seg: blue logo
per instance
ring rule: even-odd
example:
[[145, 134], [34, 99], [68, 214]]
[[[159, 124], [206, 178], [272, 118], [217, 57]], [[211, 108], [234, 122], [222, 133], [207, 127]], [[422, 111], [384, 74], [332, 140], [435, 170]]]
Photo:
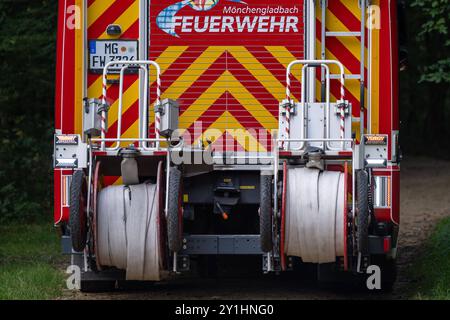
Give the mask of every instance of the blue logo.
[[[197, 11], [204, 12], [210, 10], [216, 6], [220, 0], [183, 0], [167, 7], [161, 11], [158, 15], [156, 19], [156, 23], [159, 28], [170, 35], [176, 37], [180, 36], [175, 32], [174, 27], [174, 19], [177, 13], [183, 8], [187, 6]], [[228, 0], [226, 1], [242, 4], [246, 4], [246, 2], [239, 0]]]

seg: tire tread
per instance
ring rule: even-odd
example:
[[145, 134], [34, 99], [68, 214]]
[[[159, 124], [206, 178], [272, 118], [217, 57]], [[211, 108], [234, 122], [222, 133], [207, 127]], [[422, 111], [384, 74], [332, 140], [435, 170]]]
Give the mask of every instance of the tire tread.
[[260, 236], [261, 248], [263, 252], [267, 252], [271, 251], [273, 247], [272, 236], [272, 175], [261, 175], [260, 188]]

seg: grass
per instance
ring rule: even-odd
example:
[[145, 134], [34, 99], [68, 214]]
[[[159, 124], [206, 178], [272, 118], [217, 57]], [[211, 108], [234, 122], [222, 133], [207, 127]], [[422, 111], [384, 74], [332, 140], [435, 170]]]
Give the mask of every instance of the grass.
[[63, 260], [60, 250], [60, 243], [54, 228], [50, 222], [45, 224], [17, 224], [0, 226], [0, 299], [50, 299], [58, 297], [61, 293], [64, 285], [64, 279], [65, 275], [61, 270], [60, 266]]
[[450, 300], [450, 216], [441, 221], [436, 227], [432, 235], [426, 244], [424, 252], [412, 270], [413, 275], [418, 281], [415, 297], [417, 299]]
[[[0, 226], [0, 300], [9, 299], [51, 299], [59, 297], [62, 293], [66, 276], [61, 267], [65, 259], [60, 252], [60, 243], [53, 225], [49, 222], [44, 224], [17, 224]], [[450, 300], [450, 217], [446, 217], [438, 224], [432, 235], [425, 244], [425, 249], [411, 270], [412, 276], [418, 280], [413, 298], [418, 299], [431, 299]]]

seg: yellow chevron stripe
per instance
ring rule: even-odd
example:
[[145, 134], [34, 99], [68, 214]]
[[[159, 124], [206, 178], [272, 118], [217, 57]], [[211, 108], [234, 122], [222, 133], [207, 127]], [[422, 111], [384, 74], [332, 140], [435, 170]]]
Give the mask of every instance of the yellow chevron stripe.
[[228, 50], [233, 56], [240, 63], [262, 84], [277, 100], [281, 100], [284, 96], [285, 88], [270, 71], [255, 58], [245, 47], [241, 46], [230, 46]]
[[[88, 96], [91, 97], [100, 97], [102, 93], [102, 76], [100, 76], [89, 86], [88, 91]], [[108, 85], [108, 89], [110, 86], [111, 85]]]
[[88, 9], [88, 17], [87, 21], [88, 27], [89, 27], [115, 2], [113, 1], [98, 0], [91, 4], [91, 5]]
[[252, 135], [246, 130], [236, 118], [227, 112], [229, 115], [227, 133], [233, 137], [246, 151], [253, 152], [264, 152], [268, 150]]
[[162, 96], [176, 100], [187, 90], [191, 87], [194, 82], [199, 78], [220, 55], [225, 51], [227, 47], [209, 47], [182, 73], [180, 77], [171, 84], [169, 88], [162, 93]]
[[258, 140], [249, 133], [240, 123], [236, 118], [227, 111], [225, 111], [222, 115], [203, 132], [201, 136], [194, 141], [193, 145], [197, 145], [199, 140], [204, 141], [207, 139], [213, 142], [213, 143], [222, 136], [224, 132], [228, 132], [246, 151], [266, 151], [263, 145], [260, 144]]
[[[227, 91], [242, 104], [244, 108], [248, 110], [256, 120], [262, 124], [266, 128], [270, 129], [278, 127], [278, 122], [274, 116], [235, 78], [232, 74], [226, 71], [187, 109], [180, 117], [180, 125], [185, 128], [187, 128], [195, 122], [203, 113], [207, 109], [203, 106], [211, 106], [221, 95]], [[245, 99], [245, 103], [241, 101]]]
[[187, 46], [169, 46], [157, 57], [155, 61], [159, 64], [162, 73], [168, 69], [173, 62], [181, 56], [189, 47]]
[[[360, 58], [360, 41], [358, 37], [337, 37], [336, 39], [351, 52], [351, 53], [359, 62]], [[344, 32], [353, 31], [360, 31], [358, 30], [349, 30], [331, 11], [327, 10], [326, 19], [326, 25], [327, 29], [335, 31], [346, 31]], [[322, 22], [321, 19], [322, 19], [321, 14], [317, 14], [317, 17], [320, 22]], [[365, 66], [367, 69], [367, 59], [365, 59]], [[365, 54], [367, 57], [367, 49], [365, 49]], [[359, 14], [355, 15], [359, 18], [360, 16]], [[319, 51], [320, 53], [320, 45], [319, 47]]]
[[[139, 98], [139, 82], [137, 78], [132, 85], [126, 89], [123, 95], [123, 107], [122, 114]], [[100, 75], [88, 89], [88, 97], [100, 97], [102, 90], [102, 78]], [[116, 99], [111, 106], [108, 113], [108, 121], [109, 127], [117, 121], [118, 99]], [[108, 89], [112, 86], [108, 85]]]
[[[295, 58], [286, 48], [282, 47], [266, 47], [267, 50], [282, 64], [286, 66]], [[354, 95], [359, 100], [359, 81], [346, 81], [346, 89]], [[352, 131], [357, 133], [357, 136], [359, 136], [359, 123], [352, 123]], [[297, 80], [301, 82], [300, 69], [297, 69], [297, 72], [292, 73]], [[336, 57], [327, 51], [328, 59], [336, 59]], [[330, 93], [330, 101], [336, 101], [337, 97]], [[316, 89], [316, 98], [320, 100], [320, 91]], [[320, 88], [320, 81], [316, 79], [316, 88]], [[330, 72], [335, 73], [339, 71], [335, 69], [333, 70], [335, 67], [331, 67]], [[349, 73], [348, 69], [345, 69], [345, 73]], [[356, 110], [353, 110], [352, 114], [355, 114]], [[293, 70], [296, 71], [295, 68], [294, 66]], [[296, 88], [299, 90], [301, 88]]]
[[[131, 85], [123, 94], [122, 116], [138, 99], [139, 95], [139, 82], [137, 78], [132, 85]], [[116, 122], [118, 118], [118, 115], [117, 115], [119, 99], [117, 99], [110, 107], [108, 114], [108, 122], [109, 126], [110, 126]]]
[[[294, 61], [292, 60], [297, 60], [287, 48], [283, 46], [265, 46], [265, 49], [281, 64], [286, 68], [290, 62]], [[299, 81], [301, 82], [301, 65], [295, 65], [291, 70], [291, 74]]]
[[[345, 83], [345, 87], [359, 102], [360, 96], [360, 81], [356, 79], [346, 79]], [[326, 48], [326, 55], [327, 59], [336, 60], [338, 60], [336, 56], [330, 51]], [[339, 70], [337, 66], [333, 66], [331, 67], [330, 68], [330, 72], [333, 73], [339, 73]], [[349, 69], [344, 65], [344, 70], [345, 74], [349, 74], [351, 73]], [[316, 47], [320, 47], [320, 41], [316, 39]], [[365, 94], [367, 97], [367, 89], [365, 89]], [[352, 111], [355, 112], [355, 110]]]
[[128, 129], [123, 132], [122, 137], [125, 138], [135, 138], [139, 136], [139, 123], [136, 118], [136, 120]]
[[[125, 31], [134, 23], [139, 19], [139, 1], [134, 1], [133, 4], [128, 7], [114, 22], [114, 24], [120, 25], [123, 31]], [[105, 39], [118, 38], [118, 36], [110, 36], [105, 33], [107, 32], [105, 32], [98, 38], [101, 39]]]
[[[175, 61], [175, 60], [179, 58], [189, 47], [187, 46], [169, 46], [157, 57], [155, 61], [159, 64], [161, 71], [162, 75]], [[155, 80], [151, 80], [151, 82], [150, 86], [154, 84], [156, 81], [155, 77], [152, 77], [150, 74], [150, 78]], [[150, 102], [154, 104], [154, 101]], [[151, 70], [150, 73], [152, 72]]]
[[[275, 58], [279, 63], [286, 67], [291, 62], [296, 59], [291, 53], [291, 52], [284, 47], [281, 46], [277, 47], [265, 47]], [[301, 65], [297, 65], [292, 68], [291, 72], [294, 77], [301, 83]], [[337, 100], [337, 99], [334, 95], [330, 93], [330, 101]], [[316, 95], [317, 99], [320, 99], [320, 91], [316, 89]], [[316, 79], [316, 87], [320, 89], [320, 81]], [[300, 88], [292, 88], [293, 90], [300, 91]], [[334, 67], [330, 67], [330, 72], [333, 72], [332, 69]], [[339, 72], [336, 69], [335, 72]]]
[[359, 8], [358, 1], [350, 0], [340, 0], [341, 4], [345, 6], [354, 16], [360, 20], [361, 14], [361, 9]]
[[[256, 119], [265, 127], [269, 129], [278, 127], [278, 123], [275, 117], [230, 73], [227, 70], [222, 76], [199, 97], [196, 102], [191, 105], [180, 118], [180, 126], [185, 128], [190, 126], [194, 122], [202, 115], [206, 108], [212, 105], [224, 92], [229, 91], [252, 115]], [[176, 99], [192, 86], [192, 85], [228, 47], [210, 47], [201, 54], [164, 93], [165, 96]], [[162, 71], [166, 70], [188, 47], [168, 47], [160, 56], [156, 61], [162, 65]], [[276, 84], [282, 89], [278, 89], [281, 96], [284, 96], [284, 88], [278, 80], [260, 63], [259, 68], [266, 69], [261, 73], [253, 73], [265, 82], [264, 86]], [[237, 55], [240, 60], [236, 59], [248, 68], [250, 63], [259, 63], [254, 56], [249, 53], [245, 48], [236, 48], [233, 55]], [[129, 99], [137, 96], [137, 80], [124, 94], [124, 112], [129, 108], [134, 101]], [[230, 115], [232, 118], [225, 116], [215, 121], [217, 125], [222, 124], [229, 128], [243, 128], [235, 118]], [[136, 121], [121, 135], [124, 137], [136, 137], [138, 134], [138, 122]], [[109, 123], [112, 124], [117, 120], [117, 114], [118, 100], [111, 107], [110, 112]], [[101, 92], [101, 79], [97, 79], [91, 86], [89, 90]], [[151, 123], [153, 123], [152, 110], [150, 116]], [[272, 81], [267, 81], [267, 77], [273, 77]], [[136, 94], [131, 93], [136, 89]]]
[[[359, 99], [359, 80], [350, 80], [346, 79], [345, 86], [348, 91], [354, 96], [358, 99]], [[326, 48], [326, 55], [327, 59], [336, 60], [338, 60], [336, 56], [330, 51]], [[339, 68], [336, 66], [331, 66], [330, 68], [330, 72], [333, 73], [339, 73]], [[351, 74], [350, 70], [344, 65], [344, 70], [345, 74]], [[316, 47], [320, 47], [320, 41], [316, 39]]]
[[[124, 92], [123, 99], [123, 113], [138, 99], [139, 87], [139, 82], [136, 78], [136, 81]], [[167, 68], [169, 66], [183, 53], [188, 47], [179, 47], [182, 49], [178, 52], [171, 51], [169, 46], [159, 57], [156, 62], [160, 63], [160, 66], [164, 66]], [[134, 138], [138, 136], [139, 129], [138, 122], [137, 118], [136, 121], [127, 129], [121, 134], [123, 138]], [[99, 77], [89, 88], [90, 96], [96, 96], [101, 93], [102, 85], [102, 77]], [[116, 122], [118, 117], [117, 116], [118, 100], [116, 100], [111, 106], [109, 114], [108, 119], [110, 126]], [[149, 116], [150, 121], [149, 125], [153, 124], [154, 120], [154, 113], [151, 107], [150, 109]], [[164, 71], [163, 67], [160, 68]]]

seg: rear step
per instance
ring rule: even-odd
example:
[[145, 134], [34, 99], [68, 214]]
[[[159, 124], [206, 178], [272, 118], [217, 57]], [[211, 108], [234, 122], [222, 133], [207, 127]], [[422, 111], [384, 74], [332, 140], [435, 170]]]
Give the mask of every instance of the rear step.
[[184, 235], [183, 240], [183, 246], [180, 252], [181, 255], [263, 255], [260, 244], [260, 238], [259, 234], [249, 234], [245, 235], [239, 234], [230, 234], [226, 235], [220, 234], [198, 234], [194, 235]]

